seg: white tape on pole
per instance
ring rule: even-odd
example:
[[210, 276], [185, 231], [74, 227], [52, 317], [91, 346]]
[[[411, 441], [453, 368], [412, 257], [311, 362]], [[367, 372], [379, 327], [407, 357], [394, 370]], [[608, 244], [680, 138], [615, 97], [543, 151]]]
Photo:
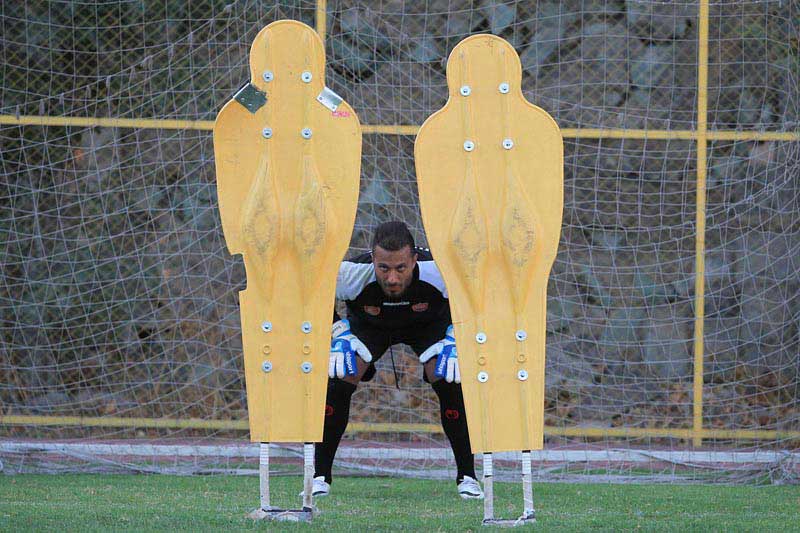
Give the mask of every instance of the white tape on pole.
[[268, 510], [271, 508], [270, 501], [269, 474], [269, 443], [264, 443], [260, 443], [259, 460], [259, 477], [260, 499], [260, 508], [263, 510]]
[[313, 508], [313, 487], [314, 465], [314, 443], [304, 443], [304, 484], [303, 507], [306, 508]]
[[483, 470], [484, 492], [484, 520], [491, 520], [494, 518], [493, 491], [493, 474], [492, 453], [483, 453]]
[[533, 501], [532, 476], [531, 461], [531, 456], [530, 452], [522, 452], [522, 468], [523, 490], [523, 517], [526, 517], [534, 512]]

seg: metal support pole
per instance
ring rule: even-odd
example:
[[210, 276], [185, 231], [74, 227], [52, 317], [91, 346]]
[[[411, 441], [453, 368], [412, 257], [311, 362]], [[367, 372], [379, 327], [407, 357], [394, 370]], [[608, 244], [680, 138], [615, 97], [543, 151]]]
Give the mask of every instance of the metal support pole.
[[304, 485], [303, 502], [302, 504], [303, 510], [311, 511], [313, 508], [313, 486], [314, 464], [314, 443], [304, 443]]
[[493, 472], [492, 453], [483, 452], [484, 511], [483, 526], [515, 527], [536, 522], [533, 500], [531, 457], [531, 450], [523, 450], [522, 455], [523, 506], [523, 514], [515, 519], [494, 518]]
[[484, 522], [493, 520], [494, 516], [493, 493], [493, 472], [492, 453], [483, 453], [483, 472], [484, 494]]
[[259, 477], [260, 499], [260, 507], [262, 510], [267, 511], [271, 509], [270, 500], [269, 475], [269, 443], [265, 442], [260, 443], [259, 464]]
[[304, 492], [302, 509], [284, 509], [271, 506], [270, 499], [269, 474], [269, 442], [261, 442], [259, 453], [259, 478], [260, 500], [259, 507], [250, 512], [247, 516], [254, 520], [265, 520], [300, 522], [310, 522], [314, 516], [312, 487], [314, 468], [313, 470], [314, 448], [313, 444], [305, 443], [304, 452], [305, 463], [304, 468]]
[[520, 519], [525, 520], [530, 519], [535, 517], [535, 512], [533, 502], [532, 474], [531, 463], [531, 451], [522, 451], [522, 470], [523, 492], [523, 513]]

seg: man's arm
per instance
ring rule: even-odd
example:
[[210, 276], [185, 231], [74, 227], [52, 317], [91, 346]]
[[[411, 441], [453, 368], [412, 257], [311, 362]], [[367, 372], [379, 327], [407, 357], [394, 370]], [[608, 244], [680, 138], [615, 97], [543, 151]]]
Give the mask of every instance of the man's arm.
[[[329, 375], [331, 379], [335, 377], [358, 381], [365, 371], [372, 359], [372, 355], [363, 343], [350, 332], [349, 321], [340, 317], [334, 305]], [[354, 300], [362, 291], [366, 285], [375, 279], [373, 263], [365, 263], [350, 261], [342, 261], [337, 277], [336, 296], [337, 300]]]

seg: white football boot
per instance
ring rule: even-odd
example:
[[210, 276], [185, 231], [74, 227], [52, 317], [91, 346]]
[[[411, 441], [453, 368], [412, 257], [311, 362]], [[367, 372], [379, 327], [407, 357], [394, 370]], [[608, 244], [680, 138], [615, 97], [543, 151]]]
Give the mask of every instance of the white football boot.
[[[326, 482], [324, 476], [318, 476], [313, 479], [312, 490], [312, 495], [315, 497], [323, 497], [328, 495], [330, 491], [330, 484]], [[299, 493], [300, 498], [304, 496], [304, 490]]]
[[481, 487], [478, 481], [469, 476], [464, 476], [462, 481], [458, 485], [457, 487], [459, 495], [464, 499], [483, 499], [484, 495]]

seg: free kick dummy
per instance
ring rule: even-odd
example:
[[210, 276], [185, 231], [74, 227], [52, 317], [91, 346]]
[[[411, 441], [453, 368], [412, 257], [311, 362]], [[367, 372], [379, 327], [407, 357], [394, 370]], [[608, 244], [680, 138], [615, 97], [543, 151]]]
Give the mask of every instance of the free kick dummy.
[[255, 37], [250, 54], [251, 79], [218, 114], [213, 133], [219, 203], [224, 234], [230, 253], [242, 253], [247, 276], [247, 289], [239, 293], [251, 441], [261, 442], [262, 504], [253, 514], [269, 515], [268, 464], [268, 442], [305, 442], [305, 487], [303, 512], [282, 514], [281, 518], [310, 519], [312, 505], [310, 485], [313, 474], [313, 443], [322, 439], [331, 325], [338, 267], [347, 249], [356, 214], [360, 171], [361, 127], [351, 107], [325, 86], [325, 59], [323, 43], [314, 30], [298, 21], [283, 20], [268, 25]]
[[415, 142], [415, 158], [422, 216], [428, 240], [449, 291], [472, 451], [483, 452], [486, 496], [485, 521], [493, 523], [491, 472], [491, 452], [523, 450], [524, 520], [533, 518], [529, 450], [543, 448], [546, 292], [549, 273], [557, 252], [562, 220], [563, 200], [563, 141], [557, 124], [545, 111], [527, 102], [521, 91], [521, 66], [517, 53], [507, 41], [491, 35], [476, 35], [461, 41], [450, 54], [447, 65], [448, 103], [423, 124]]

